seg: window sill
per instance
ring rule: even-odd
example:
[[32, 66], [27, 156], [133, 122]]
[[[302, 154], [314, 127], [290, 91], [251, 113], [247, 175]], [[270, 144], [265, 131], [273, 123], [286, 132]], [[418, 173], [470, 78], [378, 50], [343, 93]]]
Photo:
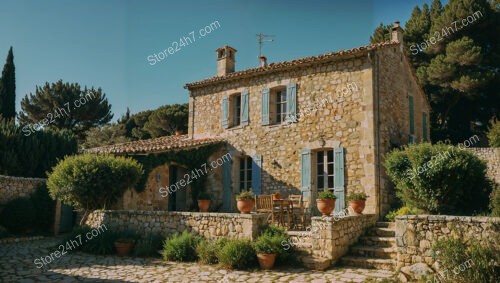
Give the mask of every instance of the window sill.
[[227, 130], [237, 130], [242, 129], [248, 126], [249, 125], [239, 125], [237, 126], [231, 127], [224, 129]]

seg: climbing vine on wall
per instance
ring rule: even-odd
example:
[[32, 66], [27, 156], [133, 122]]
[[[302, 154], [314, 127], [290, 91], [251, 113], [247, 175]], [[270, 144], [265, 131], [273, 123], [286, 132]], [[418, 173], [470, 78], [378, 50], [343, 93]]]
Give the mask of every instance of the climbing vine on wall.
[[[143, 192], [146, 187], [148, 177], [154, 168], [164, 164], [174, 162], [187, 167], [188, 171], [194, 170], [201, 167], [201, 165], [207, 162], [208, 158], [221, 147], [222, 143], [208, 145], [193, 149], [174, 151], [144, 155], [137, 155], [131, 156], [143, 165], [144, 173], [135, 189], [138, 192]], [[193, 204], [196, 206], [197, 202], [196, 200], [199, 192], [203, 190], [207, 175], [202, 175], [197, 178], [192, 179], [191, 187]]]

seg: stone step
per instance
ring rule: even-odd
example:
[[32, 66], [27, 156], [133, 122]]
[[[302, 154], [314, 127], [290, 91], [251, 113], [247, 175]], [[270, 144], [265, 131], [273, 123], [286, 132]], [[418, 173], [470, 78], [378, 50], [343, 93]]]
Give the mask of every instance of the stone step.
[[331, 264], [331, 260], [327, 258], [315, 256], [307, 255], [306, 256], [300, 257], [299, 258], [302, 263], [308, 268], [310, 269], [322, 271], [328, 268]]
[[393, 229], [387, 228], [373, 227], [368, 230], [367, 235], [372, 236], [393, 237], [395, 237], [395, 230]]
[[361, 236], [358, 243], [365, 246], [389, 247], [396, 247], [396, 241], [394, 237], [390, 237], [370, 236]]
[[390, 259], [381, 259], [361, 257], [351, 256], [346, 256], [341, 258], [341, 264], [345, 266], [365, 268], [374, 269], [395, 270], [396, 264], [394, 260]]
[[363, 246], [354, 246], [350, 248], [350, 252], [349, 254], [353, 256], [358, 256], [371, 258], [390, 259], [396, 259], [397, 257], [397, 252], [396, 248], [392, 247], [383, 247]]
[[376, 222], [376, 227], [384, 228], [388, 228], [393, 229], [395, 228], [395, 222]]

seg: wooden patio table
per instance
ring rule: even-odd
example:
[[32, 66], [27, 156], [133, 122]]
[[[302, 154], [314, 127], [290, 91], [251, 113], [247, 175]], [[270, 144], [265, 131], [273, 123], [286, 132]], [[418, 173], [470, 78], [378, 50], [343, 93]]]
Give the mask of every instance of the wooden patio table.
[[292, 200], [284, 199], [273, 199], [273, 206], [278, 209], [279, 215], [278, 220], [278, 224], [280, 224], [285, 227], [284, 218], [285, 213], [287, 213], [287, 222], [288, 226], [286, 227], [290, 228], [290, 220], [292, 216], [293, 210], [293, 204]]

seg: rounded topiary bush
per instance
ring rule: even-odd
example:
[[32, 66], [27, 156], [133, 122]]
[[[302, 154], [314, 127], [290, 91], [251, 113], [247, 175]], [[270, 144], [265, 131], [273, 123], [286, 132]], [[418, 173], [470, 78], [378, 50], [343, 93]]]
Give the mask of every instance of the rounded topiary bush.
[[251, 242], [247, 240], [237, 239], [232, 239], [227, 242], [218, 255], [219, 263], [223, 266], [227, 268], [236, 269], [248, 269], [256, 266], [256, 253], [253, 247]]
[[492, 183], [486, 175], [486, 163], [473, 154], [459, 147], [442, 144], [432, 145], [428, 143], [421, 143], [394, 150], [386, 155], [385, 165], [387, 173], [395, 185], [397, 194], [406, 206], [422, 210], [426, 213], [439, 214], [470, 215], [486, 211], [488, 207], [489, 196], [492, 190]]
[[37, 217], [37, 213], [35, 208], [31, 200], [27, 198], [17, 198], [7, 203], [0, 216], [0, 224], [6, 228], [13, 233], [18, 233], [29, 232], [34, 230], [36, 223]]
[[71, 156], [66, 158], [54, 167], [52, 172], [48, 175], [47, 185], [50, 194], [52, 198], [61, 200], [64, 204], [73, 206], [77, 208], [86, 210], [97, 209], [105, 209], [115, 203], [123, 194], [128, 189], [136, 185], [140, 177], [143, 173], [142, 166], [136, 161], [130, 158], [121, 157], [117, 157], [109, 155], [101, 155], [83, 154], [85, 155]]

